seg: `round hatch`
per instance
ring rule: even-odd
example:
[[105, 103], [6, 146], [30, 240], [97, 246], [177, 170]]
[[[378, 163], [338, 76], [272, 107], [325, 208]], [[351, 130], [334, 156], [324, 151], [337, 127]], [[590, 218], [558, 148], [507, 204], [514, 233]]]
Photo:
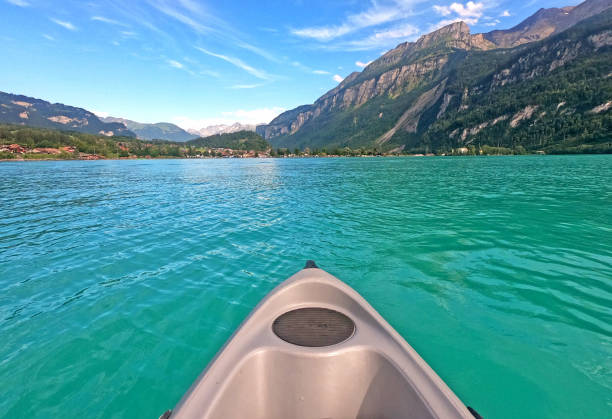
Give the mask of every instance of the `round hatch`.
[[328, 346], [340, 343], [346, 340], [352, 336], [355, 330], [355, 324], [350, 318], [343, 314], [334, 310], [323, 308], [310, 307], [293, 310], [285, 313], [276, 318], [273, 324], [273, 331], [280, 338], [285, 341], [299, 346], [312, 347], [321, 347]]

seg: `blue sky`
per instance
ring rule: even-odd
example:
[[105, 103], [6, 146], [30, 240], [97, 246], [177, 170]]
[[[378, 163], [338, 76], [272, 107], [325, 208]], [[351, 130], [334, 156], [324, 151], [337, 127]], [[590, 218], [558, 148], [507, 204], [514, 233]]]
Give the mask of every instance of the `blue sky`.
[[173, 122], [185, 127], [198, 128], [212, 124], [239, 121], [248, 123], [267, 122], [281, 111], [312, 102], [353, 71], [360, 71], [364, 64], [404, 41], [412, 41], [438, 27], [456, 20], [465, 20], [475, 33], [511, 27], [541, 8], [574, 5], [579, 1], [532, 0], [518, 3], [514, 0], [485, 0], [468, 2], [409, 0], [344, 1], [328, 0], [231, 1], [183, 0], [0, 0], [0, 42], [3, 62], [0, 68], [0, 90], [81, 107], [100, 113], [146, 122]]

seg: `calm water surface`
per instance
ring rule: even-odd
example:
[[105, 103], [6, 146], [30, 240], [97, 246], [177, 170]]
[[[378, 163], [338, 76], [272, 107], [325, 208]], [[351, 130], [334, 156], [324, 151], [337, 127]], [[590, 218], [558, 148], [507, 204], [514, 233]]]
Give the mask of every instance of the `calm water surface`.
[[399, 331], [461, 398], [487, 418], [600, 418], [612, 416], [612, 156], [516, 157], [464, 158], [201, 160], [0, 163], [0, 415], [12, 418], [53, 417], [154, 418], [173, 406], [240, 322], [266, 293], [310, 259], [353, 286]]

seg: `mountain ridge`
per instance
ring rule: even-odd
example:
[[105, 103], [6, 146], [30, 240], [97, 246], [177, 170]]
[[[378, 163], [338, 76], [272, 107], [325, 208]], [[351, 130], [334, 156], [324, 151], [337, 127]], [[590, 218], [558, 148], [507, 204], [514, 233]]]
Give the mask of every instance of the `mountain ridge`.
[[270, 149], [270, 144], [258, 134], [255, 131], [243, 130], [238, 132], [214, 134], [210, 136], [202, 137], [188, 141], [185, 145], [212, 148], [226, 148], [236, 150], [241, 150], [245, 151], [249, 150], [256, 151], [264, 151]]
[[504, 48], [514, 47], [526, 43], [536, 41], [561, 32], [582, 20], [601, 12], [611, 6], [610, 0], [589, 0], [575, 6], [569, 6], [558, 8], [541, 8], [534, 14], [521, 22], [517, 25], [507, 30], [496, 30], [483, 34], [486, 39], [494, 43], [499, 47]]
[[220, 124], [207, 126], [200, 129], [188, 129], [187, 131], [192, 134], [202, 137], [211, 136], [211, 135], [231, 133], [242, 131], [256, 131], [256, 125], [250, 124], [243, 124], [236, 122], [232, 124]]
[[[548, 35], [542, 40], [519, 44], [511, 48], [501, 48], [487, 39], [484, 34], [471, 34], [468, 26], [462, 22], [454, 23], [424, 36], [415, 42], [402, 43], [370, 64], [360, 73], [352, 73], [336, 87], [323, 95], [311, 105], [304, 105], [281, 114], [267, 125], [257, 126], [257, 132], [277, 147], [360, 147], [364, 146], [403, 150], [417, 146], [418, 141], [423, 140], [427, 127], [447, 113], [456, 109], [466, 111], [472, 95], [478, 94], [476, 89], [484, 79], [502, 71], [497, 77], [505, 79], [504, 83], [515, 82], [501, 73], [518, 74], [521, 66], [532, 68], [519, 81], [525, 82], [534, 77], [548, 77], [548, 73], [563, 66], [578, 56], [585, 60], [606, 51], [606, 46], [609, 41], [610, 1], [588, 0], [580, 5], [562, 12], [607, 17], [594, 21], [600, 31], [589, 35], [599, 37], [604, 50], [600, 50], [591, 39], [547, 44], [559, 55], [543, 54], [550, 59], [544, 72], [536, 55], [520, 56], [531, 45], [551, 39]], [[547, 13], [540, 12], [524, 21], [531, 25]], [[491, 89], [481, 87], [482, 92], [488, 95]], [[461, 146], [460, 141], [455, 141], [456, 148]], [[605, 5], [607, 10], [599, 12]], [[504, 69], [509, 64], [511, 69]]]
[[70, 106], [59, 103], [53, 103], [40, 99], [22, 95], [0, 92], [0, 123], [4, 123], [62, 130], [68, 130], [92, 134], [99, 134], [109, 136], [118, 136], [135, 137], [135, 134], [119, 123], [107, 123], [103, 121], [93, 113], [82, 108]]
[[123, 118], [111, 117], [104, 117], [100, 119], [106, 122], [122, 123], [126, 128], [135, 133], [139, 139], [148, 140], [164, 140], [182, 142], [197, 138], [197, 135], [193, 135], [174, 124], [165, 122], [153, 123], [142, 123]]

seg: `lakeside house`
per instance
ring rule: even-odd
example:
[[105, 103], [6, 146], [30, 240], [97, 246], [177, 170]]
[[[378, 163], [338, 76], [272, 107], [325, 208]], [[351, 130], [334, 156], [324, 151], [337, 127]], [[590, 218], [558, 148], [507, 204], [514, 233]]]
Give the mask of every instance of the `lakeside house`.
[[27, 149], [17, 144], [11, 144], [9, 145], [0, 145], [0, 152], [7, 152], [15, 154], [22, 154], [27, 152]]

